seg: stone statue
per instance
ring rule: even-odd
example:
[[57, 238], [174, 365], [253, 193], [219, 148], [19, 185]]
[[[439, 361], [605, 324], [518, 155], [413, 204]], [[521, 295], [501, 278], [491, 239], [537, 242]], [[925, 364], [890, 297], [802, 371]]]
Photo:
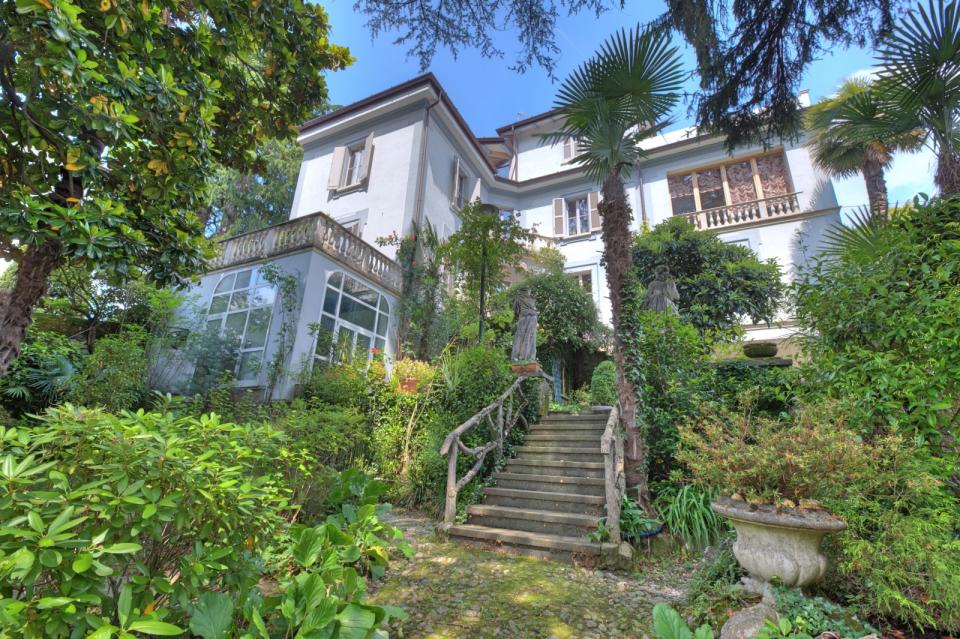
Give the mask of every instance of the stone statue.
[[643, 305], [643, 309], [658, 312], [678, 312], [676, 302], [680, 299], [675, 280], [670, 274], [667, 266], [660, 265], [656, 267], [654, 279], [648, 285]]
[[523, 288], [514, 305], [514, 309], [517, 320], [517, 324], [511, 354], [511, 363], [528, 363], [536, 361], [536, 347], [538, 315], [534, 298], [529, 288]]

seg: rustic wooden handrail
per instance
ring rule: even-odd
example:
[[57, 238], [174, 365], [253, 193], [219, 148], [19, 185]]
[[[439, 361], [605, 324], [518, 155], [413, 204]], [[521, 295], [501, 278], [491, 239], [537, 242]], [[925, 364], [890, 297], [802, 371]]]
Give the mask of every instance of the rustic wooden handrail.
[[620, 513], [622, 500], [626, 490], [626, 484], [624, 470], [624, 433], [620, 418], [619, 402], [610, 412], [604, 432], [601, 438], [601, 450], [604, 460], [604, 486], [606, 506], [606, 525], [611, 542], [617, 544], [621, 543], [620, 522]]
[[[541, 377], [540, 396], [544, 394], [546, 385], [555, 383], [553, 378], [542, 371], [520, 376], [496, 399], [447, 435], [440, 450], [441, 456], [448, 456], [448, 465], [444, 525], [448, 527], [455, 523], [457, 498], [459, 493], [479, 472], [488, 453], [495, 450], [501, 458], [503, 454], [503, 446], [507, 436], [514, 426], [521, 421], [528, 426], [523, 412], [530, 402], [522, 388], [523, 382], [534, 377]], [[460, 440], [462, 436], [483, 422], [487, 422], [493, 438], [488, 442], [477, 447], [469, 448]], [[473, 456], [476, 460], [472, 468], [461, 478], [457, 479], [458, 452]]]

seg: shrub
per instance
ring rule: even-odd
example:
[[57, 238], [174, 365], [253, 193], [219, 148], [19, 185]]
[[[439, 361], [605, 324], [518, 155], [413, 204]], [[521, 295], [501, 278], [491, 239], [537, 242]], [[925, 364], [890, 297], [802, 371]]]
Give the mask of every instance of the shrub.
[[744, 246], [725, 242], [709, 231], [697, 231], [690, 222], [680, 217], [672, 217], [657, 225], [649, 232], [636, 236], [632, 258], [640, 280], [644, 285], [653, 280], [657, 266], [666, 265], [675, 279], [680, 297], [678, 305], [681, 316], [703, 333], [715, 331], [730, 333], [739, 327], [744, 316], [752, 318], [754, 322], [770, 322], [777, 313], [784, 289], [779, 268], [775, 260], [761, 261], [752, 250]]
[[436, 375], [436, 369], [427, 362], [407, 358], [396, 360], [393, 366], [392, 375], [392, 381], [398, 386], [404, 379], [415, 379], [417, 389], [421, 390], [429, 386], [433, 381]]
[[877, 630], [862, 620], [851, 610], [818, 596], [807, 596], [795, 589], [774, 586], [775, 609], [781, 617], [797, 622], [801, 620], [804, 631], [815, 637], [828, 632], [844, 638], [857, 638], [872, 634], [879, 634]]
[[[850, 430], [842, 414], [830, 406], [805, 406], [792, 418], [777, 419], [754, 414], [750, 402], [737, 411], [706, 409], [702, 414], [680, 428], [681, 447], [676, 458], [688, 468], [696, 482], [720, 491], [724, 495], [739, 493], [751, 501], [769, 502], [815, 500], [848, 493], [851, 485], [870, 472], [867, 450], [859, 436]], [[843, 487], [837, 483], [836, 477], [845, 477]]]
[[86, 360], [75, 385], [68, 395], [70, 401], [79, 405], [104, 408], [113, 411], [136, 408], [142, 405], [148, 391], [147, 378], [149, 364], [145, 348], [147, 337], [145, 332], [138, 327], [127, 327], [120, 333], [100, 338], [96, 343], [94, 351]]
[[613, 406], [617, 401], [616, 371], [615, 362], [608, 360], [602, 362], [595, 367], [592, 375], [590, 388], [591, 400], [594, 405], [598, 405]]
[[654, 505], [671, 534], [680, 540], [687, 549], [702, 550], [716, 541], [727, 527], [722, 519], [711, 510], [710, 505], [714, 495], [693, 484], [688, 484], [679, 488], [671, 485], [660, 491], [655, 501]]
[[723, 538], [718, 545], [708, 549], [701, 565], [694, 574], [688, 587], [683, 611], [687, 617], [699, 624], [706, 624], [719, 628], [733, 614], [744, 607], [748, 596], [743, 590], [740, 580], [744, 574], [733, 553], [730, 538]]
[[75, 369], [81, 365], [84, 357], [81, 344], [58, 333], [42, 331], [31, 331], [21, 345], [21, 353], [0, 380], [0, 404], [14, 415], [38, 412], [62, 398], [76, 380]]
[[328, 405], [353, 408], [364, 408], [368, 403], [372, 393], [371, 386], [383, 383], [383, 378], [374, 379], [367, 369], [366, 362], [355, 365], [350, 362], [335, 366], [316, 365], [301, 389], [300, 395]]

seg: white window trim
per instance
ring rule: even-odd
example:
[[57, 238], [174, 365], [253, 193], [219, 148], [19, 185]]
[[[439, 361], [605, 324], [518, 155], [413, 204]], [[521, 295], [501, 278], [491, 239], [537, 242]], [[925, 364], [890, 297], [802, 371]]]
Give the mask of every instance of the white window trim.
[[[245, 313], [243, 329], [239, 335], [239, 345], [237, 349], [237, 356], [233, 371], [238, 386], [258, 386], [263, 372], [264, 358], [270, 342], [270, 334], [278, 293], [275, 285], [257, 281], [259, 268], [254, 267], [222, 274], [213, 289], [207, 308], [204, 325], [207, 330], [211, 321], [218, 320], [220, 324], [217, 332], [218, 336], [223, 337], [227, 319], [231, 315], [241, 312]], [[233, 294], [245, 292], [249, 293], [264, 286], [269, 286], [273, 291], [273, 302], [267, 305], [255, 306], [249, 305], [242, 310], [238, 309], [230, 311], [229, 304]], [[264, 345], [256, 347], [244, 347], [252, 311], [265, 308], [271, 309], [265, 332]], [[257, 351], [261, 353], [259, 365], [255, 376], [244, 380], [240, 379], [240, 368], [244, 354]], [[240, 288], [232, 288], [227, 292], [216, 293], [218, 287], [228, 277], [235, 277], [246, 271], [250, 271], [250, 279], [246, 287]], [[210, 313], [215, 297], [227, 296], [227, 306], [222, 312]]]
[[[365, 138], [354, 140], [343, 146], [335, 147], [331, 162], [330, 176], [328, 180], [328, 191], [338, 195], [364, 189], [368, 185], [372, 161], [374, 132], [370, 132]], [[350, 161], [357, 151], [363, 152], [359, 162], [359, 172], [355, 181], [347, 182], [349, 175]]]
[[[351, 348], [355, 350], [359, 334], [369, 338], [371, 348], [378, 348], [382, 353], [386, 350], [392, 318], [390, 314], [392, 306], [390, 301], [384, 293], [378, 289], [344, 271], [337, 270], [329, 272], [324, 282], [320, 313], [318, 323], [322, 322], [325, 316], [333, 319], [333, 328], [331, 332], [331, 350], [337, 342], [341, 329], [345, 328], [354, 334]], [[344, 294], [348, 295], [354, 300], [374, 310], [376, 318], [373, 330], [368, 329], [340, 317], [341, 306]], [[344, 282], [347, 277], [376, 292], [379, 296], [375, 308], [344, 291]], [[341, 276], [335, 313], [328, 313], [323, 307], [330, 281], [337, 273]], [[330, 362], [330, 354], [322, 355], [317, 352], [319, 345], [319, 334], [314, 338], [313, 361]], [[387, 326], [382, 336], [375, 331], [381, 315], [386, 315]], [[378, 308], [381, 300], [386, 303], [386, 314]], [[367, 358], [368, 363], [373, 357], [373, 353], [369, 352]]]

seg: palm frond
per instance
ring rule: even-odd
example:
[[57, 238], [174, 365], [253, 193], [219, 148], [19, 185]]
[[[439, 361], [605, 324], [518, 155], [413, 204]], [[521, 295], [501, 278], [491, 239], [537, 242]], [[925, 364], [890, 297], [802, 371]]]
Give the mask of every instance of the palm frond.
[[833, 226], [824, 232], [824, 239], [822, 240], [823, 254], [835, 258], [843, 256], [857, 256], [863, 258], [870, 258], [879, 256], [886, 251], [881, 231], [887, 223], [887, 219], [872, 215], [867, 207], [860, 207], [850, 212], [850, 225], [838, 224]]

